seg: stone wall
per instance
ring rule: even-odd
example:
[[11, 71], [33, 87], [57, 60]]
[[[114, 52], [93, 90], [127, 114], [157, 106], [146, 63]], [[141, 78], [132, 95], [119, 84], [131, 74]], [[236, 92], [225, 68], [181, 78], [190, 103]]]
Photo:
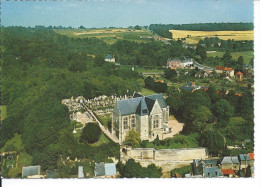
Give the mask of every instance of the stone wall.
[[151, 164], [155, 164], [156, 166], [161, 167], [164, 173], [169, 173], [172, 169], [190, 165], [194, 159], [204, 159], [208, 158], [206, 150], [206, 148], [194, 148], [172, 149], [165, 149], [157, 150], [153, 148], [132, 148], [128, 146], [126, 147], [122, 146], [120, 150], [121, 150], [120, 153], [121, 159], [123, 163], [129, 159], [133, 159], [137, 162], [138, 162], [144, 167], [146, 167]]
[[193, 148], [173, 149], [160, 149], [156, 150], [152, 148], [127, 148], [126, 156], [130, 158], [137, 159], [151, 159], [155, 161], [168, 161], [166, 160], [175, 161], [187, 161], [195, 159], [203, 159], [207, 158], [206, 149], [207, 148]]

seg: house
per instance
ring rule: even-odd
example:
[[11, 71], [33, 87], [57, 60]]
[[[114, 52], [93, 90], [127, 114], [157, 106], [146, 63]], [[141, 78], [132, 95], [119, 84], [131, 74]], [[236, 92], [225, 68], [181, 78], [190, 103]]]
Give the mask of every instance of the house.
[[169, 111], [169, 106], [167, 106], [162, 94], [157, 94], [145, 96], [141, 95], [142, 94], [135, 93], [131, 99], [127, 99], [118, 101], [115, 106], [112, 117], [112, 134], [118, 138], [121, 143], [125, 141], [125, 138], [128, 132], [133, 129], [140, 133], [141, 137], [141, 140], [146, 140], [153, 141], [157, 136], [161, 137], [164, 132], [168, 131]]
[[168, 58], [166, 67], [172, 69], [182, 68], [181, 67], [181, 60], [180, 60], [176, 58], [177, 59], [169, 59]]
[[228, 177], [234, 177], [235, 175], [234, 170], [230, 169], [222, 169], [221, 171], [223, 175], [223, 176]]
[[231, 169], [235, 171], [235, 172], [239, 171], [239, 168], [240, 164], [237, 156], [227, 156], [223, 158], [220, 165], [220, 169]]
[[78, 178], [84, 178], [83, 166], [78, 166]]
[[110, 55], [112, 54], [107, 54], [105, 57], [105, 61], [108, 62], [110, 62], [115, 63], [115, 59], [114, 56]]
[[156, 80], [156, 82], [163, 83], [164, 83], [164, 80]]
[[110, 163], [104, 164], [103, 162], [99, 163], [101, 164], [95, 163], [95, 177], [100, 178], [115, 178], [116, 176], [116, 165], [114, 163]]
[[253, 157], [252, 153], [251, 153], [249, 157], [249, 155], [250, 154], [239, 154], [240, 167], [240, 173], [239, 171], [240, 177], [252, 177], [254, 174], [254, 160], [250, 158], [251, 155], [251, 158]]
[[218, 166], [218, 159], [212, 159], [204, 160], [198, 159], [194, 159], [191, 165], [192, 165], [192, 172], [193, 176], [203, 175], [204, 171], [205, 173], [205, 168], [208, 167], [213, 167]]
[[207, 178], [222, 177], [223, 177], [223, 175], [220, 169], [216, 166], [214, 167], [206, 167], [203, 174], [203, 177]]
[[225, 75], [230, 77], [234, 77], [234, 69], [233, 69], [229, 67], [225, 67], [219, 66], [215, 68], [215, 72], [219, 74], [225, 73]]
[[241, 81], [243, 77], [243, 73], [239, 71], [239, 72], [236, 73], [236, 78], [240, 79]]
[[183, 90], [188, 91], [192, 91], [193, 92], [197, 90], [201, 89], [201, 86], [198, 86], [194, 84], [196, 83], [192, 83], [190, 82], [185, 85], [187, 86], [181, 86], [179, 87], [179, 91]]
[[239, 157], [240, 165], [240, 169], [244, 169], [248, 167], [248, 166], [251, 162], [250, 158], [248, 154], [239, 154], [238, 159]]
[[41, 166], [26, 166], [28, 167], [23, 167], [22, 170], [22, 178], [44, 178], [41, 174], [40, 176], [40, 172]]
[[187, 67], [191, 67], [193, 64], [193, 60], [189, 58], [186, 59], [182, 61], [181, 62], [181, 68]]

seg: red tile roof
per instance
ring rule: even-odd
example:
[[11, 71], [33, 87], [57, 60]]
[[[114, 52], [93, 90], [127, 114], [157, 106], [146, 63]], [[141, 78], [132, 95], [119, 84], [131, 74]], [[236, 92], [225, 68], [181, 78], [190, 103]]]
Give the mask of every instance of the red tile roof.
[[254, 153], [248, 153], [250, 160], [254, 160]]
[[156, 82], [164, 83], [164, 81], [162, 80], [157, 80]]
[[242, 96], [242, 94], [238, 93], [234, 93], [234, 95], [238, 96]]
[[229, 67], [225, 67], [220, 66], [216, 67], [216, 70], [231, 71], [233, 70], [233, 69]]
[[231, 169], [221, 169], [221, 171], [223, 174], [224, 175], [230, 174], [234, 174], [234, 171]]
[[243, 73], [239, 71], [239, 72], [236, 73], [236, 75], [243, 75]]

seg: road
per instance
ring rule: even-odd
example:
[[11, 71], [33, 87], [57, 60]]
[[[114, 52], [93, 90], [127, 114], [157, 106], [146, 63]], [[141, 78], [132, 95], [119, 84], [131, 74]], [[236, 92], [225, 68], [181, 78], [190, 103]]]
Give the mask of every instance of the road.
[[202, 69], [212, 71], [214, 70], [214, 68], [202, 65], [195, 61], [193, 62], [195, 67], [198, 67], [198, 69]]
[[116, 143], [120, 143], [118, 139], [110, 133], [108, 129], [106, 129], [103, 125], [97, 118], [94, 114], [86, 105], [82, 103], [82, 106], [90, 113], [93, 118], [94, 119], [96, 120], [103, 133], [104, 133], [112, 140]]

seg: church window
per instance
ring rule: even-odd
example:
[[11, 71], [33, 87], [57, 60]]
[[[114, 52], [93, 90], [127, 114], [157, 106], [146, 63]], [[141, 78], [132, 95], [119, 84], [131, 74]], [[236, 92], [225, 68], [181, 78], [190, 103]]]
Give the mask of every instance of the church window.
[[126, 116], [123, 121], [123, 123], [124, 129], [128, 129], [128, 120]]
[[158, 128], [159, 126], [159, 116], [155, 116], [153, 122], [153, 126], [154, 128]]
[[135, 116], [132, 116], [131, 119], [131, 127], [134, 128], [135, 126]]

